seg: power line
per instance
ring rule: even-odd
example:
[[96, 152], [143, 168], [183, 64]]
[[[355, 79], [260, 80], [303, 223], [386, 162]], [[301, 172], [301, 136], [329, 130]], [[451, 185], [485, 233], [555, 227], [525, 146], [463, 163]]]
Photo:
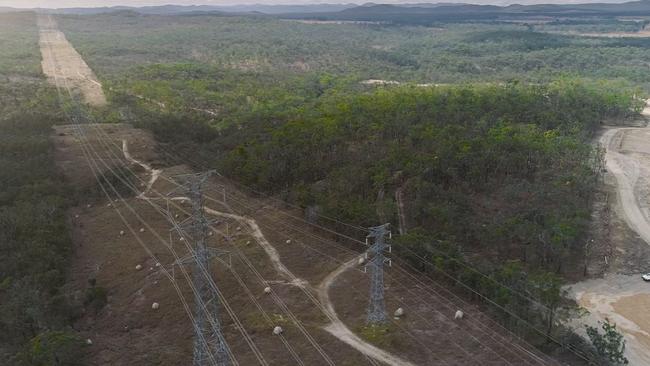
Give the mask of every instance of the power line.
[[[111, 168], [94, 150], [91, 145], [84, 143], [85, 135], [82, 128], [81, 128], [78, 120], [79, 116], [76, 113], [69, 117], [71, 117], [78, 134], [81, 144], [82, 150], [88, 161], [93, 161], [96, 167], [104, 179], [115, 193], [120, 199], [144, 224], [147, 228], [151, 230], [155, 233], [149, 225], [139, 217], [139, 216], [128, 203], [127, 204], [117, 191], [112, 185], [105, 177], [92, 157], [90, 151], [95, 154], [100, 161], [115, 175], [119, 178], [119, 176], [114, 173]], [[68, 93], [74, 102], [74, 98], [71, 94], [68, 87]], [[233, 355], [231, 353], [231, 357], [234, 363], [238, 364], [235, 360]], [[190, 286], [195, 294], [196, 290], [194, 287]], [[205, 308], [205, 304], [201, 304], [202, 307]], [[106, 195], [110, 200], [110, 196]], [[177, 259], [179, 258], [174, 254]], [[191, 283], [188, 278], [188, 282]], [[99, 181], [101, 185], [101, 181], [97, 180]], [[171, 246], [168, 247], [171, 249]], [[73, 106], [77, 106], [73, 104]], [[74, 112], [78, 112], [77, 110]]]
[[[163, 269], [163, 272], [177, 292], [178, 295], [188, 316], [193, 323], [194, 320], [192, 315], [182, 293], [175, 280], [167, 271]], [[68, 115], [66, 111], [62, 95], [59, 87], [58, 78], [55, 65], [53, 65], [54, 75], [58, 98], [63, 111], [67, 118], [73, 122], [73, 126], [78, 127], [77, 117]], [[120, 218], [134, 235], [139, 243], [152, 258], [158, 263], [157, 259], [153, 253], [149, 249], [146, 245], [139, 237], [120, 212], [116, 207], [115, 209]], [[98, 176], [92, 164], [88, 154], [82, 143], [82, 152], [94, 176], [100, 187], [108, 199], [111, 200], [110, 196]], [[51, 60], [53, 64], [56, 63], [50, 45], [47, 48], [51, 55]], [[65, 87], [70, 95], [71, 95], [69, 88]], [[49, 16], [51, 22], [51, 15], [50, 17]]]
[[[199, 291], [195, 300], [196, 304], [196, 320], [194, 328], [195, 336], [193, 354], [193, 366], [205, 366], [208, 361], [207, 355], [213, 352], [217, 361], [217, 366], [228, 366], [228, 347], [223, 336], [219, 316], [219, 306], [217, 292], [210, 287], [202, 274], [201, 267], [209, 273], [210, 259], [223, 254], [207, 246], [206, 241], [210, 224], [204, 215], [202, 186], [212, 172], [206, 172], [176, 177], [183, 181], [182, 185], [190, 199], [193, 211], [185, 226], [174, 222], [174, 228], [181, 236], [190, 238], [194, 244], [194, 250], [188, 259], [193, 262], [192, 277], [193, 284]], [[210, 327], [206, 317], [212, 318], [217, 327]], [[201, 311], [199, 303], [205, 303], [207, 308], [206, 312]], [[201, 342], [204, 338], [208, 342]], [[179, 261], [180, 265], [186, 264]]]
[[[293, 354], [295, 354], [295, 352], [292, 352], [292, 351], [290, 348], [289, 352]], [[137, 190], [132, 186], [130, 187], [134, 190]], [[151, 201], [149, 200], [147, 199], [147, 201]], [[129, 183], [124, 183], [127, 184]], [[232, 268], [231, 269], [232, 271]]]
[[[302, 230], [290, 225], [285, 221], [278, 221], [277, 224], [286, 227], [290, 228], [290, 230], [296, 231], [325, 243], [328, 243], [335, 247], [344, 251], [351, 252], [357, 255], [360, 254], [344, 247], [339, 244], [328, 239], [323, 238], [311, 233]], [[318, 253], [325, 256], [334, 261], [339, 263], [343, 263], [342, 261], [301, 242], [301, 241], [275, 230], [274, 228], [269, 225], [259, 224], [267, 229], [275, 232], [285, 237], [293, 239], [297, 243]], [[468, 333], [469, 337], [484, 347], [491, 349], [487, 346], [481, 340]], [[504, 359], [497, 353], [491, 350], [495, 355], [502, 359], [502, 362], [508, 363], [508, 361]], [[495, 338], [485, 331], [482, 332], [494, 340], [498, 342]], [[425, 301], [423, 301], [419, 304], [429, 307], [431, 306]], [[443, 317], [447, 318], [447, 317], [434, 308], [433, 310]], [[394, 282], [399, 286], [406, 287], [398, 281]], [[454, 311], [458, 308], [448, 307], [449, 310]], [[420, 296], [417, 294], [413, 294], [416, 299]], [[400, 299], [396, 299], [400, 302], [403, 303]], [[412, 289], [407, 291], [412, 293]], [[245, 206], [242, 202], [238, 203]], [[231, 201], [235, 199], [231, 197]], [[438, 297], [443, 296], [438, 294]], [[462, 347], [458, 346], [462, 349]]]

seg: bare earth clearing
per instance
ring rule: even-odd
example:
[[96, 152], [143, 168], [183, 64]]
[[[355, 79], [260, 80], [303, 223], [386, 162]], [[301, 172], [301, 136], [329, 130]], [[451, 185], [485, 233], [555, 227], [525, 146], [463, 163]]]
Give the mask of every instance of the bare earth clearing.
[[[366, 247], [339, 241], [302, 220], [302, 212], [278, 204], [277, 200], [251, 196], [220, 177], [214, 177], [205, 188], [206, 214], [216, 219], [209, 245], [231, 253], [230, 266], [214, 261], [210, 271], [232, 313], [221, 312], [224, 335], [240, 365], [260, 364], [243, 337], [244, 329], [269, 365], [363, 365], [552, 365], [557, 363], [528, 346], [483, 314], [474, 306], [457, 297], [445, 287], [395, 265], [386, 273], [387, 307], [391, 313], [398, 307], [404, 307], [407, 315], [399, 320], [392, 320], [388, 332], [371, 343], [358, 335], [364, 324], [368, 293], [367, 276], [357, 268], [357, 260]], [[170, 234], [170, 221], [157, 209], [166, 204], [179, 221], [188, 217], [189, 205], [181, 193], [167, 194], [177, 188], [169, 177], [192, 172], [187, 166], [174, 163], [179, 158], [154, 142], [152, 135], [123, 124], [85, 124], [56, 127], [53, 138], [57, 163], [70, 181], [83, 189], [97, 190], [97, 182], [92, 167], [100, 178], [105, 175], [118, 189], [109, 192], [110, 200], [99, 192], [95, 200], [70, 211], [76, 257], [72, 269], [71, 292], [81, 298], [90, 278], [108, 290], [108, 304], [97, 312], [88, 309], [74, 326], [94, 342], [89, 348], [87, 362], [92, 365], [177, 365], [189, 363], [192, 351], [192, 328], [181, 299], [193, 304], [191, 292], [178, 266], [172, 266], [176, 258], [188, 253], [187, 244]], [[92, 105], [100, 105], [87, 90], [88, 83], [73, 83], [60, 75], [83, 69], [82, 75], [93, 75], [83, 61], [63, 62], [70, 54], [53, 51], [51, 41], [41, 42], [49, 65], [69, 65], [53, 72], [51, 80], [61, 88], [80, 89]], [[119, 182], [117, 168], [127, 168], [134, 176], [136, 189]], [[42, 36], [60, 39], [52, 24], [41, 22]], [[453, 315], [460, 308], [467, 315], [464, 321], [453, 321]], [[272, 335], [274, 325], [280, 325], [286, 330], [282, 336]], [[158, 310], [151, 309], [152, 302], [161, 304]], [[273, 288], [271, 294], [263, 293], [266, 286]], [[174, 267], [170, 278], [163, 275]]]
[[106, 105], [106, 99], [102, 89], [102, 85], [98, 81], [92, 70], [88, 66], [79, 54], [68, 41], [63, 33], [56, 29], [56, 25], [51, 16], [41, 15], [38, 19], [40, 43], [43, 60], [42, 65], [43, 73], [53, 82], [53, 78], [58, 78], [67, 83], [73, 88], [81, 93], [86, 103], [97, 107]]
[[[334, 362], [342, 365], [373, 364], [364, 355], [388, 365], [435, 364], [537, 365], [553, 363], [519, 342], [472, 306], [453, 296], [442, 286], [414, 282], [408, 273], [389, 268], [387, 275], [388, 310], [404, 307], [410, 315], [396, 322], [381, 348], [371, 345], [352, 332], [363, 327], [367, 297], [367, 276], [355, 268], [359, 254], [336, 245], [334, 241], [314, 240], [325, 236], [300, 220], [286, 216], [300, 213], [276, 207], [275, 201], [252, 198], [216, 177], [205, 194], [221, 198], [224, 186], [228, 192], [228, 206], [211, 200], [205, 213], [225, 219], [214, 228], [218, 232], [230, 232], [233, 239], [231, 245], [215, 236], [213, 246], [235, 253], [240, 249], [265, 280], [260, 281], [237, 256], [233, 256], [232, 271], [216, 264], [214, 274], [226, 298], [270, 364], [285, 365], [295, 364], [271, 330], [273, 325], [265, 322], [231, 272], [237, 272], [266, 311], [285, 328], [285, 335], [307, 365], [326, 364], [278, 306], [262, 289], [269, 284]], [[125, 203], [100, 201], [71, 212], [77, 256], [73, 273], [75, 289], [81, 291], [91, 277], [109, 290], [109, 305], [100, 312], [86, 314], [77, 326], [94, 342], [89, 359], [93, 365], [132, 364], [147, 361], [170, 366], [191, 358], [191, 331], [189, 322], [173, 289], [138, 243], [138, 237], [146, 242], [166, 267], [174, 260], [165, 246], [156, 239], [154, 233], [167, 233], [171, 225], [146, 201], [160, 192], [170, 192], [174, 187], [166, 177], [190, 171], [186, 166], [172, 166], [157, 171], [162, 163], [154, 150], [155, 144], [148, 134], [125, 125], [105, 125], [83, 125], [85, 140], [95, 147], [97, 159], [110, 165], [126, 164], [137, 173], [143, 194], [130, 194]], [[92, 177], [72, 126], [61, 126], [56, 130], [57, 160], [70, 180], [79, 184], [92, 185]], [[226, 337], [242, 365], [257, 364], [230, 318], [223, 314]], [[126, 204], [132, 206], [150, 226], [144, 233], [118, 234], [127, 227], [121, 223], [116, 211], [121, 211], [134, 228], [143, 227], [143, 222], [128, 211]], [[451, 319], [455, 310], [463, 308], [470, 320], [460, 324]], [[159, 312], [151, 309], [151, 302], [162, 303]], [[184, 253], [183, 244], [176, 242], [178, 253]], [[166, 352], [152, 351], [151, 344], [161, 348]], [[182, 210], [175, 210], [182, 220], [186, 216]], [[137, 264], [144, 265], [143, 271], [134, 270]], [[185, 298], [192, 299], [185, 285]]]
[[[601, 279], [593, 279], [570, 286], [570, 294], [579, 304], [591, 313], [584, 320], [593, 325], [606, 319], [615, 322], [624, 334], [627, 341], [627, 349], [626, 353], [631, 365], [643, 365], [650, 364], [650, 318], [647, 311], [650, 300], [650, 285], [642, 281], [638, 274], [629, 275], [630, 272], [643, 272], [650, 271], [650, 265], [647, 265], [647, 251], [637, 249], [630, 243], [639, 242], [645, 247], [650, 244], [650, 156], [650, 127], [636, 128], [623, 127], [606, 129], [600, 140], [606, 151], [607, 179], [615, 179], [616, 198], [615, 214], [623, 218], [628, 227], [639, 237], [624, 237], [612, 238], [614, 250], [613, 257], [609, 257], [610, 271]], [[631, 256], [636, 256], [639, 264], [617, 263], [617, 259]], [[650, 117], [650, 106], [643, 111], [644, 117]]]

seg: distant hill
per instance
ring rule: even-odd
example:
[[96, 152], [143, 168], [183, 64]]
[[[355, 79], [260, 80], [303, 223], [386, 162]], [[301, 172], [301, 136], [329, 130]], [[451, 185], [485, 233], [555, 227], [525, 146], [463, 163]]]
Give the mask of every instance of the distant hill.
[[[68, 14], [94, 14], [127, 11], [143, 14], [170, 15], [203, 13], [266, 14], [289, 19], [304, 19], [387, 22], [404, 23], [429, 23], [439, 21], [454, 21], [511, 18], [537, 16], [639, 16], [650, 15], [650, 0], [642, 0], [624, 3], [551, 4], [519, 5], [498, 6], [494, 5], [479, 5], [460, 3], [419, 3], [394, 5], [369, 3], [363, 5], [349, 4], [264, 5], [260, 4], [219, 6], [213, 5], [171, 5], [136, 7], [124, 6], [88, 8], [34, 9], [41, 12]], [[0, 7], [0, 12], [21, 11], [25, 10], [6, 7]]]
[[25, 9], [19, 9], [8, 7], [6, 7], [0, 6], [0, 13], [16, 12], [25, 11]]
[[[169, 5], [137, 7], [124, 6], [85, 8], [37, 9], [37, 11], [50, 13], [65, 14], [78, 14], [83, 15], [109, 13], [123, 11], [131, 11], [143, 14], [168, 15], [174, 15], [196, 13], [252, 13], [275, 14], [283, 14], [300, 13], [304, 14], [328, 12], [332, 13], [359, 6], [355, 4], [314, 4], [312, 5], [240, 5], [224, 6], [202, 5]], [[16, 11], [16, 9], [0, 7], [0, 12], [7, 11]]]
[[450, 4], [417, 4], [403, 5], [367, 4], [335, 12], [282, 14], [281, 18], [292, 19], [304, 19], [342, 21], [384, 22], [415, 24], [429, 24], [434, 22], [490, 20], [523, 18], [534, 16], [563, 17], [585, 17], [602, 16], [606, 17], [621, 16], [650, 16], [650, 0], [642, 0], [633, 2], [613, 4], [608, 3], [574, 4], [561, 5], [553, 4], [521, 5], [498, 6], [492, 5]]

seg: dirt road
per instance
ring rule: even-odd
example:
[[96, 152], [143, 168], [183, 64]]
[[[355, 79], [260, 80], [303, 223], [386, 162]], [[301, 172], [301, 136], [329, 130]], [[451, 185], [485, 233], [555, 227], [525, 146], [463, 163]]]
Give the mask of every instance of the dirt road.
[[[584, 319], [588, 323], [594, 325], [599, 321], [607, 319], [614, 321], [624, 334], [627, 341], [627, 349], [626, 353], [631, 365], [643, 365], [650, 364], [650, 316], [647, 311], [650, 301], [650, 285], [642, 281], [639, 275], [610, 274], [601, 279], [595, 279], [579, 283], [570, 287], [570, 294], [579, 304], [591, 313]], [[617, 210], [631, 229], [650, 246], [650, 192], [648, 188], [650, 181], [650, 127], [638, 128], [623, 127], [607, 129], [599, 141], [606, 150], [606, 166], [608, 173], [616, 180]], [[642, 113], [646, 118], [650, 117], [650, 103]], [[650, 263], [646, 270], [650, 271]]]
[[[317, 291], [321, 305], [325, 308], [331, 323], [324, 329], [340, 340], [367, 356], [392, 366], [414, 366], [413, 364], [376, 347], [365, 341], [355, 334], [339, 319], [333, 304], [329, 297], [329, 289], [339, 276], [357, 263], [358, 258], [354, 257], [327, 276]], [[256, 241], [264, 250], [278, 273], [287, 279], [289, 284], [311, 291], [308, 282], [295, 276], [284, 264], [274, 246], [267, 240], [254, 219], [233, 214], [219, 211], [206, 207], [205, 212], [209, 215], [234, 219], [251, 229], [251, 234]], [[127, 140], [122, 140], [122, 148], [125, 159], [143, 168], [150, 176], [147, 186], [137, 197], [144, 200], [149, 199], [146, 195], [163, 171], [154, 169], [150, 165], [133, 158], [129, 152]], [[170, 199], [185, 200], [190, 200], [186, 197], [178, 196]]]
[[74, 90], [79, 92], [83, 97], [84, 101], [90, 105], [98, 107], [106, 105], [107, 101], [102, 89], [102, 86], [93, 72], [78, 53], [68, 41], [63, 33], [58, 30], [55, 22], [51, 16], [47, 15], [39, 15], [38, 21], [39, 33], [39, 40], [42, 56], [42, 70], [52, 84], [65, 82]]

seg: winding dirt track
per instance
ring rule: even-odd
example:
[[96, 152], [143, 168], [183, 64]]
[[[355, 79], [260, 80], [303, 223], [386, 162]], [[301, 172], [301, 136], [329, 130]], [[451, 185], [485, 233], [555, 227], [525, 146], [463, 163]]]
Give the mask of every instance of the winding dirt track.
[[[595, 326], [598, 322], [607, 319], [615, 322], [624, 335], [627, 342], [626, 355], [632, 365], [650, 365], [650, 318], [647, 307], [650, 303], [650, 286], [642, 281], [640, 276], [608, 275], [602, 279], [595, 279], [575, 284], [570, 287], [570, 295], [576, 299], [580, 305], [590, 312], [585, 321]], [[635, 127], [608, 128], [599, 141], [606, 150], [606, 169], [616, 181], [617, 198], [619, 210], [628, 226], [650, 246], [650, 192], [647, 188], [650, 182], [650, 127], [636, 128]], [[650, 118], [650, 100], [642, 113], [646, 118]]]
[[[363, 340], [351, 331], [339, 318], [329, 296], [329, 289], [339, 276], [352, 267], [357, 261], [359, 257], [355, 257], [346, 262], [326, 277], [317, 290], [319, 300], [324, 307], [331, 322], [324, 329], [337, 338], [367, 356], [391, 366], [415, 366], [415, 365], [392, 354], [376, 347]], [[272, 244], [267, 240], [254, 219], [230, 213], [222, 212], [206, 207], [205, 212], [210, 215], [234, 219], [250, 228], [253, 236], [258, 244], [263, 248], [278, 273], [287, 280], [289, 284], [311, 291], [314, 290], [308, 282], [295, 276], [282, 262], [279, 254]], [[163, 171], [154, 169], [148, 164], [134, 159], [129, 152], [127, 140], [122, 140], [123, 153], [126, 160], [145, 169], [150, 176], [146, 189], [138, 195], [138, 199], [149, 200], [146, 195]], [[177, 200], [189, 200], [189, 197], [177, 196], [170, 199]]]

